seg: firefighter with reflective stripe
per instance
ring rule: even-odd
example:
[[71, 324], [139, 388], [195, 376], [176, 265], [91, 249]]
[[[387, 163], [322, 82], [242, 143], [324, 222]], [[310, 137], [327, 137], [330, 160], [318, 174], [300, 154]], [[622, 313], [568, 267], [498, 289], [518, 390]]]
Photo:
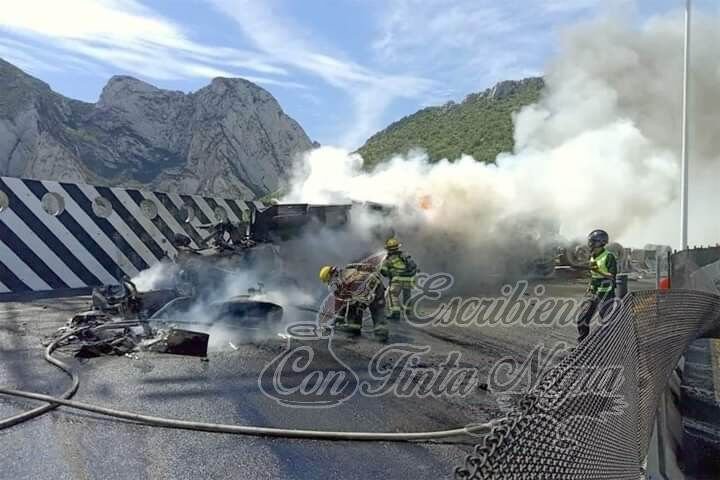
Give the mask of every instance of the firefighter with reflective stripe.
[[362, 321], [365, 310], [369, 310], [374, 325], [373, 332], [375, 336], [382, 340], [387, 339], [389, 332], [385, 315], [385, 288], [383, 282], [374, 265], [361, 263], [349, 264], [343, 268], [331, 265], [323, 266], [319, 273], [319, 277], [322, 282], [328, 285], [334, 297], [335, 329], [346, 332], [351, 335], [360, 335], [362, 327]]
[[582, 342], [590, 333], [590, 321], [598, 309], [600, 314], [603, 318], [608, 314], [615, 302], [615, 281], [617, 273], [617, 260], [614, 254], [605, 248], [609, 241], [609, 235], [603, 230], [593, 230], [588, 237], [588, 246], [591, 250], [590, 267], [591, 280], [577, 321], [578, 335], [578, 342]]
[[401, 244], [396, 238], [391, 238], [386, 241], [385, 246], [387, 254], [381, 265], [380, 270], [380, 274], [389, 279], [388, 290], [388, 318], [393, 319], [399, 319], [403, 312], [407, 313], [406, 307], [406, 303], [410, 297], [414, 284], [415, 276], [417, 272], [417, 266], [415, 262], [409, 255], [405, 254], [400, 250]]

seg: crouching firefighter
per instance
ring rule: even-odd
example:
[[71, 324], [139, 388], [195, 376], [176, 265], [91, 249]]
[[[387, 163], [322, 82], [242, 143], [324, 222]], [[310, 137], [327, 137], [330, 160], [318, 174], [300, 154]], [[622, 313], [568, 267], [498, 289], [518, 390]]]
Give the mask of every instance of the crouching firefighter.
[[385, 246], [387, 254], [381, 265], [380, 270], [381, 275], [389, 279], [388, 290], [388, 318], [393, 319], [399, 319], [403, 312], [406, 316], [408, 312], [407, 302], [411, 295], [417, 271], [417, 266], [414, 260], [408, 255], [403, 253], [400, 249], [401, 245], [396, 238], [391, 238], [386, 241]]
[[322, 267], [319, 273], [319, 277], [322, 282], [328, 285], [335, 299], [334, 311], [335, 315], [335, 329], [353, 335], [360, 335], [362, 327], [362, 321], [365, 310], [369, 310], [374, 325], [373, 332], [381, 341], [387, 339], [389, 332], [385, 315], [385, 289], [382, 279], [373, 265], [360, 263], [358, 264], [350, 264], [343, 268], [330, 265]]
[[598, 309], [601, 317], [605, 317], [612, 309], [615, 303], [615, 283], [617, 272], [617, 260], [614, 254], [605, 248], [610, 238], [605, 230], [593, 230], [588, 237], [588, 246], [591, 250], [590, 267], [590, 283], [586, 293], [586, 297], [581, 307], [577, 321], [578, 335], [578, 343], [582, 342], [590, 333], [590, 321]]

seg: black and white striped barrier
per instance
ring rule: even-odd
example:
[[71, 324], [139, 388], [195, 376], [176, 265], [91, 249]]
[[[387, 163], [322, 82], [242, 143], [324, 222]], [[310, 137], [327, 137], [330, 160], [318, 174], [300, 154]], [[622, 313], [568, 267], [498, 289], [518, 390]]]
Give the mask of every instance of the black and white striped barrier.
[[227, 219], [233, 222], [251, 223], [255, 212], [264, 208], [262, 203], [209, 197], [145, 191], [140, 189], [100, 187], [82, 184], [0, 177], [0, 294], [32, 292], [62, 289], [73, 289], [115, 283], [124, 275], [132, 277], [165, 257], [177, 253], [171, 242], [175, 233], [183, 233], [191, 237], [193, 247], [209, 233], [198, 226]]

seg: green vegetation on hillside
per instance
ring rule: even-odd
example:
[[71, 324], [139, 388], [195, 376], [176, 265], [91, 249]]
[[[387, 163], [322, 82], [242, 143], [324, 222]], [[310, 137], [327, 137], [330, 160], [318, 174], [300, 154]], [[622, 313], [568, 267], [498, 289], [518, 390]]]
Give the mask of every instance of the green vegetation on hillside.
[[415, 148], [421, 148], [427, 152], [431, 161], [437, 161], [443, 158], [454, 160], [465, 154], [472, 155], [477, 161], [492, 162], [499, 153], [513, 150], [513, 136], [512, 113], [538, 100], [543, 83], [541, 78], [532, 78], [516, 82], [502, 82], [494, 88], [482, 93], [469, 95], [461, 104], [450, 103], [443, 106], [425, 108], [394, 123], [384, 130], [371, 137], [358, 151], [365, 158], [365, 167], [371, 167], [395, 154], [404, 154]]

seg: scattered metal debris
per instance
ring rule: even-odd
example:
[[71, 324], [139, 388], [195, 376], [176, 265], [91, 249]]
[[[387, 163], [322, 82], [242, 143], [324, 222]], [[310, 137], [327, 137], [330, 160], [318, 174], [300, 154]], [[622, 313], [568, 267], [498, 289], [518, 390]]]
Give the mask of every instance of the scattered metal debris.
[[141, 320], [127, 321], [111, 317], [107, 313], [95, 310], [91, 310], [74, 316], [52, 336], [52, 340], [67, 336], [59, 345], [62, 349], [73, 351], [77, 358], [92, 358], [100, 356], [117, 355], [131, 356], [134, 352], [143, 351], [198, 356], [206, 356], [209, 334], [173, 328], [165, 329], [154, 328], [146, 321]]
[[93, 309], [109, 315], [116, 315], [126, 319], [137, 318], [147, 318], [173, 299], [178, 297], [179, 293], [174, 289], [169, 289], [140, 292], [131, 280], [125, 277], [119, 285], [107, 285], [94, 288], [91, 295]]
[[140, 344], [141, 349], [155, 352], [176, 354], [193, 356], [206, 357], [207, 353], [209, 338], [209, 334], [172, 328], [165, 330], [157, 330], [155, 337]]
[[[183, 296], [176, 290], [162, 290], [139, 292], [131, 280], [124, 278], [120, 285], [108, 285], [96, 288], [92, 293], [92, 309], [75, 315], [55, 333], [53, 340], [67, 335], [60, 346], [81, 358], [114, 355], [132, 356], [135, 352], [146, 351], [206, 357], [210, 337], [209, 333], [194, 330], [211, 330], [213, 326], [220, 325], [224, 329], [265, 329], [281, 322], [284, 308], [274, 303], [257, 299], [264, 294], [262, 283], [248, 290], [248, 294], [235, 296], [223, 301], [209, 302], [199, 296]], [[195, 329], [189, 330], [177, 328], [177, 324], [183, 324]], [[237, 346], [231, 342], [230, 347], [237, 351]]]
[[128, 279], [123, 279], [122, 284], [105, 286], [94, 289], [92, 295], [92, 310], [81, 312], [75, 315], [55, 333], [51, 340], [67, 336], [59, 346], [72, 351], [78, 358], [89, 358], [111, 355], [129, 355], [140, 350], [198, 356], [206, 356], [209, 336], [204, 333], [172, 328], [157, 328], [151, 325], [148, 317], [150, 313], [155, 313], [170, 301], [177, 298], [177, 292], [169, 291], [138, 292], [134, 284]]

